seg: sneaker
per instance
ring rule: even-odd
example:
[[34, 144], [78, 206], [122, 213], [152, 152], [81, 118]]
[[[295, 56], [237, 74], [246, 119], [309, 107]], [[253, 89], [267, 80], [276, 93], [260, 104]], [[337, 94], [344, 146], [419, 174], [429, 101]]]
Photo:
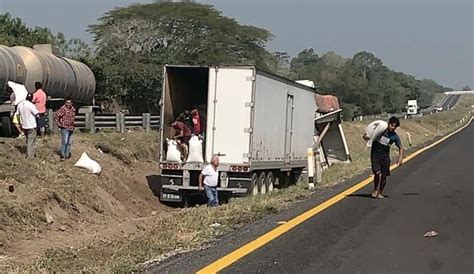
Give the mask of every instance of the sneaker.
[[377, 191], [374, 191], [374, 193], [373, 191], [371, 195], [373, 198], [377, 198]]
[[385, 198], [385, 196], [381, 194], [379, 194], [378, 193], [377, 198], [381, 199]]
[[25, 134], [21, 134], [16, 138], [18, 139], [22, 139], [26, 137]]

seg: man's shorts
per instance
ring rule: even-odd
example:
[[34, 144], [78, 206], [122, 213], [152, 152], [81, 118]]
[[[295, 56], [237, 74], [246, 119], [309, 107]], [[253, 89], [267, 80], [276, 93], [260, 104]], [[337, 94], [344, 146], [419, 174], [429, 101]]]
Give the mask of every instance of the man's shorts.
[[380, 171], [383, 176], [390, 176], [390, 158], [388, 157], [376, 157], [372, 156], [371, 159], [372, 170], [374, 174], [379, 173]]

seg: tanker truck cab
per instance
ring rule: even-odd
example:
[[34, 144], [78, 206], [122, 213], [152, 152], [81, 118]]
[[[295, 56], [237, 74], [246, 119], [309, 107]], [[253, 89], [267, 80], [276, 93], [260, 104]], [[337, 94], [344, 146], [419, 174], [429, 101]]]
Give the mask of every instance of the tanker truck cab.
[[[161, 185], [160, 200], [164, 202], [181, 202], [187, 206], [189, 197], [194, 195], [204, 197], [204, 192], [198, 192], [198, 175], [214, 154], [220, 157], [218, 192], [221, 201], [233, 196], [264, 194], [273, 191], [274, 187], [290, 185], [307, 164], [307, 148], [312, 147], [314, 129], [315, 93], [314, 89], [278, 76], [258, 70], [252, 66], [207, 67], [201, 66], [172, 66], [168, 65], [164, 67], [163, 88], [161, 102], [161, 114], [162, 120], [160, 148], [160, 179]], [[167, 162], [167, 138], [173, 138], [174, 129], [168, 126], [182, 111], [190, 109], [197, 105], [199, 110], [206, 117], [203, 147], [204, 162]]]

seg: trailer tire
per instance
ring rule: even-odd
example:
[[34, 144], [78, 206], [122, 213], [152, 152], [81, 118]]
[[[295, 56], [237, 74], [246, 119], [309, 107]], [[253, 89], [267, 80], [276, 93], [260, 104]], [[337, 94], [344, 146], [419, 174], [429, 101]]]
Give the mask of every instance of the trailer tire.
[[13, 135], [13, 131], [12, 124], [11, 120], [9, 116], [3, 116], [2, 118], [1, 116], [2, 122], [1, 135], [5, 137], [10, 137]]
[[251, 196], [255, 196], [258, 195], [259, 191], [258, 190], [258, 177], [257, 173], [253, 173], [251, 179], [250, 183], [250, 187], [248, 191], [248, 192]]
[[258, 192], [261, 194], [266, 194], [266, 177], [265, 172], [261, 172], [258, 178]]
[[265, 184], [266, 192], [269, 193], [273, 191], [274, 187], [274, 177], [272, 172], [269, 172], [266, 177]]

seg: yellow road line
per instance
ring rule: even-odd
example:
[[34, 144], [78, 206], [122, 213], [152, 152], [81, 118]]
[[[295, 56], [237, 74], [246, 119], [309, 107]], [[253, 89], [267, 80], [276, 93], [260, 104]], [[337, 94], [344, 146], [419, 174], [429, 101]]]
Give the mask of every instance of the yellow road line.
[[[359, 190], [372, 182], [372, 175], [362, 181], [340, 193], [327, 200], [313, 208], [299, 215], [282, 225], [277, 227], [256, 239], [239, 248], [214, 262], [198, 271], [197, 274], [211, 273], [215, 273], [225, 268], [261, 247], [300, 224], [342, 200], [347, 196]], [[419, 150], [404, 158], [404, 162], [407, 162], [423, 152], [437, 145], [467, 127], [471, 123], [472, 118], [466, 125], [435, 142]], [[398, 167], [395, 163], [389, 168], [392, 170]]]

